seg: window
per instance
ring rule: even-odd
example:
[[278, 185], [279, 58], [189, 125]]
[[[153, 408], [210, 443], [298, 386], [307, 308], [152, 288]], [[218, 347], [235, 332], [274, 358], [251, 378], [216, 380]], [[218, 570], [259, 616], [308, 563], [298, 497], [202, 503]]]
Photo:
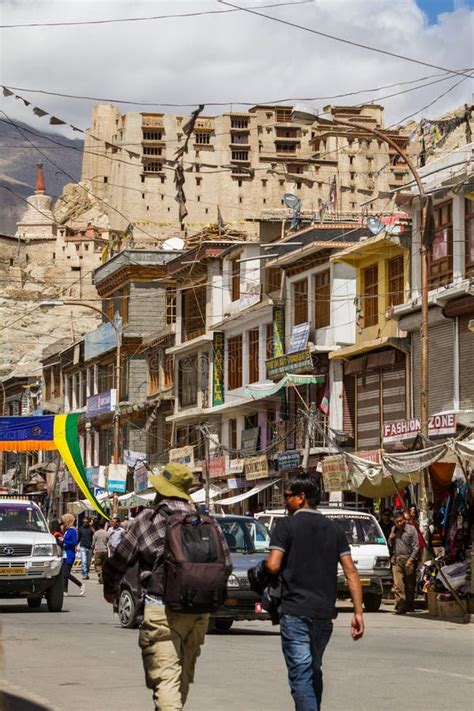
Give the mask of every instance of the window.
[[282, 270], [278, 267], [266, 269], [267, 287], [267, 293], [272, 293], [272, 292], [280, 289], [281, 283], [281, 278]]
[[162, 170], [162, 165], [161, 163], [152, 161], [152, 162], [145, 163], [144, 167], [144, 171], [147, 173], [160, 173]]
[[292, 143], [277, 141], [276, 144], [276, 149], [277, 153], [281, 153], [292, 154], [296, 153], [297, 144], [292, 142]]
[[178, 371], [178, 390], [179, 402], [181, 407], [187, 407], [197, 405], [198, 378], [197, 355], [182, 358], [179, 362]]
[[249, 369], [249, 382], [251, 383], [258, 382], [259, 378], [259, 328], [248, 331], [248, 347]]
[[144, 146], [143, 149], [143, 154], [146, 155], [157, 156], [161, 156], [162, 154], [162, 149], [161, 147], [153, 146]]
[[240, 299], [240, 262], [236, 259], [231, 262], [231, 300], [232, 302], [236, 301]]
[[122, 320], [122, 324], [125, 325], [128, 323], [129, 311], [129, 286], [122, 287], [124, 288], [119, 289], [105, 299], [105, 306], [104, 310], [112, 320], [116, 314], [119, 314]]
[[201, 145], [209, 145], [210, 143], [210, 134], [208, 133], [196, 132], [195, 135], [195, 143]]
[[202, 179], [201, 177], [198, 177], [194, 180], [196, 180], [196, 185], [199, 186], [201, 185]]
[[231, 151], [232, 161], [241, 161], [248, 162], [249, 152], [250, 151], [238, 150], [233, 150]]
[[173, 383], [173, 377], [174, 361], [172, 355], [164, 355], [163, 376], [163, 389], [168, 389], [172, 387]]
[[285, 123], [292, 122], [292, 108], [277, 108], [276, 111], [276, 122], [279, 123]]
[[227, 358], [227, 366], [226, 370], [227, 374], [227, 379], [228, 391], [242, 386], [242, 334], [228, 339]]
[[452, 275], [452, 249], [453, 245], [452, 241], [453, 237], [452, 224], [452, 202], [450, 201], [434, 207], [434, 226], [435, 234], [430, 257], [430, 267], [429, 284], [432, 289], [441, 286], [450, 282]]
[[363, 270], [363, 309], [364, 327], [367, 327], [377, 325], [378, 321], [378, 265], [374, 265]]
[[249, 143], [249, 133], [247, 132], [243, 132], [241, 133], [232, 133], [231, 136], [231, 144], [236, 145], [248, 145]]
[[293, 287], [294, 309], [293, 325], [297, 325], [308, 321], [308, 279], [303, 279], [303, 280], [295, 282]]
[[297, 138], [298, 129], [297, 127], [285, 128], [277, 127], [275, 131], [277, 139], [278, 138]]
[[159, 353], [160, 352], [156, 351], [148, 357], [148, 394], [154, 394], [160, 390], [160, 369], [159, 364], [160, 362]]
[[237, 450], [237, 419], [230, 419], [228, 422], [228, 431], [229, 435], [228, 440], [229, 448]]
[[145, 140], [158, 141], [162, 139], [162, 133], [159, 131], [152, 131], [144, 130], [143, 133], [143, 139]]
[[110, 390], [114, 388], [115, 384], [114, 363], [107, 364], [98, 364], [98, 393], [104, 392]]
[[474, 201], [469, 199], [465, 199], [465, 225], [466, 247], [465, 245], [466, 253], [466, 276], [474, 276]]
[[176, 292], [175, 287], [166, 287], [166, 324], [169, 325], [176, 323]]
[[274, 324], [270, 323], [266, 325], [266, 360], [273, 358], [273, 325]]
[[315, 325], [316, 329], [326, 327], [330, 325], [330, 270], [328, 269], [319, 274], [315, 275], [315, 279], [314, 283], [315, 287]]
[[205, 333], [206, 315], [206, 285], [201, 285], [190, 288], [186, 288], [182, 293], [182, 305], [183, 309], [182, 330], [182, 337], [184, 341], [188, 341]]
[[401, 255], [388, 260], [388, 285], [389, 289], [388, 304], [394, 306], [404, 303], [404, 259]]
[[231, 117], [231, 128], [234, 129], [244, 129], [248, 128], [249, 119], [244, 117]]

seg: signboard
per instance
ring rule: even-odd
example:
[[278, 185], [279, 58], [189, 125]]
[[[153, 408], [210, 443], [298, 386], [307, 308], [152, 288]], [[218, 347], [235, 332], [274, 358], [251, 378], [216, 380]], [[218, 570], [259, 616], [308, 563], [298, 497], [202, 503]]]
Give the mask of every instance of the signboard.
[[225, 476], [225, 458], [222, 456], [208, 458], [208, 474], [210, 478], [220, 478]]
[[215, 332], [213, 335], [213, 351], [214, 355], [213, 362], [213, 378], [212, 401], [213, 407], [224, 404], [224, 361], [225, 341], [224, 332]]
[[146, 453], [125, 449], [123, 459], [124, 463], [131, 467], [135, 467], [136, 463], [146, 461], [147, 458]]
[[260, 302], [261, 298], [260, 267], [259, 259], [256, 260], [248, 261], [241, 263], [243, 271], [239, 303], [239, 309], [242, 310]]
[[169, 462], [176, 462], [187, 466], [193, 469], [194, 467], [194, 450], [193, 446], [187, 446], [179, 448], [171, 449], [169, 452]]
[[[389, 443], [414, 438], [421, 430], [421, 422], [418, 419], [400, 420], [383, 424], [383, 443]], [[452, 434], [456, 433], [457, 418], [456, 413], [447, 413], [430, 416], [428, 423], [428, 437]]]
[[285, 351], [285, 307], [283, 306], [273, 305], [273, 327], [272, 350], [273, 359], [284, 355]]
[[348, 490], [350, 490], [347, 472], [347, 467], [344, 455], [333, 455], [325, 458], [322, 462], [322, 467], [324, 487], [326, 492]]
[[301, 324], [294, 326], [292, 331], [288, 353], [293, 353], [305, 350], [307, 346], [309, 335], [310, 326], [309, 321]]
[[242, 478], [229, 478], [227, 481], [228, 488], [231, 489], [245, 488], [246, 484], [246, 479]]
[[247, 481], [263, 478], [269, 478], [269, 473], [268, 460], [266, 454], [245, 458], [245, 477]]
[[[108, 322], [103, 324], [95, 330], [84, 335], [84, 361], [90, 360], [104, 353], [116, 348], [117, 342], [117, 334], [111, 323]], [[120, 331], [122, 324], [121, 318], [119, 317], [113, 320]]]
[[99, 393], [88, 398], [87, 403], [86, 414], [90, 417], [111, 412], [115, 409], [116, 403], [116, 390], [112, 388], [112, 390]]
[[258, 443], [259, 431], [259, 427], [256, 427], [247, 429], [241, 431], [241, 452], [244, 454], [248, 453], [252, 453], [256, 451]]
[[231, 475], [242, 474], [244, 470], [244, 459], [238, 458], [239, 459], [226, 460], [226, 474]]
[[148, 487], [148, 472], [144, 464], [140, 464], [135, 468], [134, 475], [134, 491], [138, 492], [143, 490]]
[[298, 352], [286, 354], [279, 357], [273, 358], [266, 361], [267, 378], [272, 379], [279, 378], [288, 373], [299, 373], [313, 370], [313, 363], [310, 351], [308, 350], [304, 350]]
[[108, 473], [107, 491], [115, 493], [126, 493], [126, 481], [128, 468], [126, 464], [111, 464], [107, 467]]
[[367, 461], [377, 464], [381, 464], [381, 452], [379, 448], [374, 450], [369, 450], [355, 451], [354, 454], [356, 456]]
[[289, 451], [281, 452], [277, 453], [278, 470], [281, 471], [286, 470], [297, 469], [300, 465], [301, 456], [299, 450], [287, 450]]

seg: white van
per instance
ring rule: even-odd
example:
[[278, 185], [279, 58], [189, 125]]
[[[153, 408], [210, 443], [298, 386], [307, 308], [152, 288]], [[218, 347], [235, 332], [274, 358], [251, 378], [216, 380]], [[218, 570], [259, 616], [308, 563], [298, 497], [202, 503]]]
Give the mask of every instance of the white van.
[[[390, 568], [390, 556], [387, 542], [377, 521], [373, 515], [361, 511], [331, 507], [317, 507], [318, 512], [338, 522], [344, 529], [350, 546], [353, 559], [359, 573], [363, 590], [364, 607], [367, 612], [375, 612], [379, 610], [382, 600], [384, 591], [389, 592], [392, 585], [392, 580]], [[286, 510], [282, 509], [264, 511], [254, 515], [261, 522], [271, 531], [277, 519], [286, 515]], [[338, 599], [345, 599], [350, 597], [345, 577], [339, 565], [338, 580]]]

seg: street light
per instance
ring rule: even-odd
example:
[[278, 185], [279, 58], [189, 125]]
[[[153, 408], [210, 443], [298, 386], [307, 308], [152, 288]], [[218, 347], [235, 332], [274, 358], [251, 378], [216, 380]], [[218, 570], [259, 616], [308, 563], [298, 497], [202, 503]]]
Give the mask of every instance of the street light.
[[[345, 126], [375, 137], [389, 145], [404, 161], [412, 174], [418, 188], [421, 206], [420, 234], [421, 238], [421, 318], [420, 329], [421, 351], [420, 378], [420, 415], [421, 433], [426, 441], [428, 437], [428, 398], [429, 376], [428, 366], [429, 348], [428, 319], [428, 276], [429, 256], [427, 247], [424, 243], [423, 238], [426, 222], [426, 197], [423, 185], [419, 174], [412, 162], [405, 154], [393, 139], [380, 130], [331, 116], [327, 118], [334, 124]], [[427, 526], [428, 520], [428, 507], [427, 488], [425, 478], [425, 470], [423, 470], [420, 482], [419, 499], [419, 506], [424, 525]], [[304, 113], [300, 107], [296, 117], [300, 117]]]
[[115, 375], [116, 401], [116, 409], [114, 415], [114, 432], [113, 455], [115, 464], [119, 464], [119, 449], [120, 427], [120, 412], [119, 408], [121, 383], [121, 331], [114, 321], [103, 311], [99, 308], [90, 304], [79, 301], [71, 300], [63, 300], [53, 299], [40, 302], [39, 306], [43, 308], [62, 306], [64, 305], [79, 306], [90, 309], [100, 314], [114, 329], [116, 336], [116, 358]]

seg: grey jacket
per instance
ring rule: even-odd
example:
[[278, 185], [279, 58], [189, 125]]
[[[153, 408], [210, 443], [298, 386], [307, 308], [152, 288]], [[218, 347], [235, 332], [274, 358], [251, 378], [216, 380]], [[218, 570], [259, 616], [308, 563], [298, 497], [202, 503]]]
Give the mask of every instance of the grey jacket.
[[391, 541], [391, 551], [394, 558], [398, 556], [408, 556], [411, 561], [415, 563], [417, 562], [419, 555], [419, 545], [418, 532], [415, 527], [407, 523], [406, 523], [402, 529], [394, 527], [395, 539]]

